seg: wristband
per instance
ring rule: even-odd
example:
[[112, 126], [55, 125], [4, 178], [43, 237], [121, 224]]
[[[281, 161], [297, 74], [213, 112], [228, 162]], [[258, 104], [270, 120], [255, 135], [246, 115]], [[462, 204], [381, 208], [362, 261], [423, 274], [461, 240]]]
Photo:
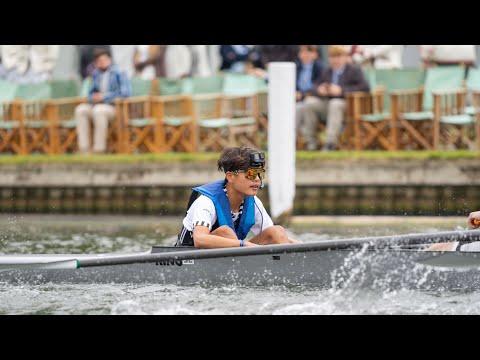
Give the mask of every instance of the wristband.
[[240, 240], [240, 247], [244, 247], [245, 246], [244, 241], [245, 240]]

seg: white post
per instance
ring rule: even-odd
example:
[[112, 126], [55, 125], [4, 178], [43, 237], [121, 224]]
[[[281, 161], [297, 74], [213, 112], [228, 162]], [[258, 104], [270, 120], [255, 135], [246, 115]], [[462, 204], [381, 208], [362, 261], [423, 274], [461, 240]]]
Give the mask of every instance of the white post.
[[296, 68], [295, 63], [279, 62], [269, 64], [269, 124], [268, 135], [269, 159], [268, 163], [269, 175], [268, 182], [269, 186], [270, 206], [272, 217], [277, 220], [292, 213], [294, 204], [296, 180], [295, 178], [296, 168], [296, 126], [295, 122], [296, 108]]

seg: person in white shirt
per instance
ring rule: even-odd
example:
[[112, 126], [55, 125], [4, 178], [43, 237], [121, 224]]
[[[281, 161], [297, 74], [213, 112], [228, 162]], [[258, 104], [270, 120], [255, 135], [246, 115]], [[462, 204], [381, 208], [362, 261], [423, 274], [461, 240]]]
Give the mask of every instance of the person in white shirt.
[[402, 68], [402, 62], [404, 45], [357, 45], [356, 51], [352, 56], [355, 63], [362, 65], [370, 65], [377, 69], [398, 69]]
[[135, 50], [138, 45], [111, 45], [111, 51], [113, 60], [114, 59], [115, 63], [120, 69], [121, 71], [125, 72], [128, 77], [130, 78], [134, 76], [135, 70], [134, 66], [132, 62], [132, 58], [134, 57]]
[[210, 50], [208, 45], [190, 45], [190, 49], [192, 54], [192, 76], [204, 77], [208, 77], [213, 75], [217, 73], [217, 71], [210, 57]]
[[172, 79], [181, 79], [192, 75], [193, 65], [193, 55], [191, 50], [188, 45], [168, 45], [166, 50], [165, 59], [166, 77]]
[[154, 64], [150, 61], [155, 55], [156, 50], [157, 52], [158, 45], [137, 45], [135, 49], [134, 58], [135, 76], [136, 76], [144, 80], [151, 80], [155, 79], [156, 75], [156, 70]]
[[[244, 147], [240, 148], [226, 148], [218, 162], [219, 170], [225, 172], [225, 179], [194, 188], [188, 207], [187, 214], [183, 221], [183, 226], [178, 238], [176, 246], [192, 246], [202, 249], [238, 247], [252, 247], [261, 245], [297, 243], [297, 241], [289, 238], [285, 230], [279, 226], [274, 226], [272, 219], [266, 211], [262, 203], [256, 196], [258, 192], [263, 186], [263, 176], [265, 172], [265, 155], [253, 149]], [[250, 233], [253, 237], [249, 238]]]
[[2, 64], [6, 71], [14, 71], [20, 75], [24, 75], [27, 71], [29, 67], [29, 59], [30, 45], [2, 45]]
[[53, 71], [57, 64], [59, 52], [59, 45], [2, 45], [2, 65], [4, 76], [8, 81], [25, 84], [42, 82], [51, 79]]
[[473, 66], [476, 62], [476, 52], [475, 45], [420, 45], [421, 58], [426, 66], [437, 65], [458, 65]]

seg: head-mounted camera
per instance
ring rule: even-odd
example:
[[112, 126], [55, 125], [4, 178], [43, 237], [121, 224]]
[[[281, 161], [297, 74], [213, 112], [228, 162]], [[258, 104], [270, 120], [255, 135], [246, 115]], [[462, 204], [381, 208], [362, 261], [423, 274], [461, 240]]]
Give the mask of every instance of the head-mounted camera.
[[265, 168], [265, 154], [262, 152], [257, 152], [250, 154], [250, 168]]

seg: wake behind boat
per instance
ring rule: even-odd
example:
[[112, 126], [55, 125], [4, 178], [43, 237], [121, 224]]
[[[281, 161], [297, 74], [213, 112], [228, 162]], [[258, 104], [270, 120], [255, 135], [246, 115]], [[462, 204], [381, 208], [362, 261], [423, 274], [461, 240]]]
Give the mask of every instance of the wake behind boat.
[[275, 285], [306, 286], [325, 288], [358, 286], [362, 287], [401, 288], [460, 290], [480, 290], [480, 253], [470, 252], [433, 252], [425, 251], [429, 244], [443, 242], [467, 242], [480, 241], [480, 230], [438, 233], [323, 241], [310, 243], [266, 246], [261, 247], [206, 250], [172, 247], [155, 247], [146, 253], [88, 255], [12, 255], [0, 256], [0, 282], [13, 284], [30, 283], [81, 283], [162, 284], [219, 286], [224, 285], [267, 286]]

